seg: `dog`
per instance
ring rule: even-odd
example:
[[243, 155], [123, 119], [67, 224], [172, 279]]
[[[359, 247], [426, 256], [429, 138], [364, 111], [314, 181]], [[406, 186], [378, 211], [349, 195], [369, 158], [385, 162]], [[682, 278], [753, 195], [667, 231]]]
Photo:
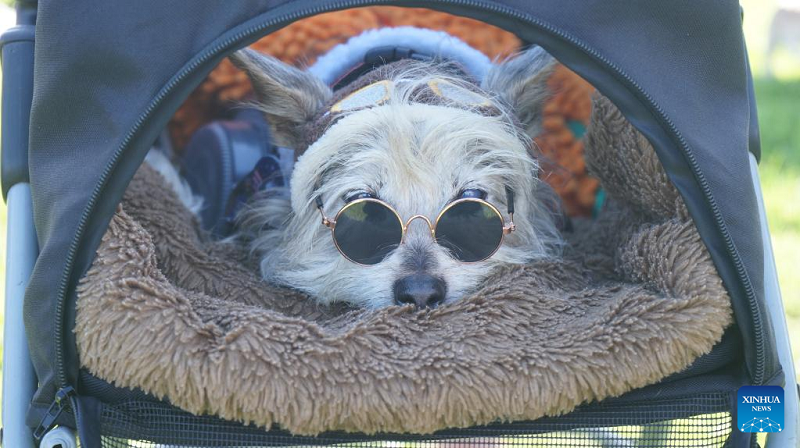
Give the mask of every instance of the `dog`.
[[[546, 81], [554, 67], [554, 59], [538, 46], [492, 66], [479, 84], [452, 62], [404, 60], [377, 67], [336, 92], [312, 74], [251, 50], [240, 50], [229, 58], [250, 77], [257, 100], [255, 105], [264, 113], [276, 144], [294, 149], [300, 154], [295, 163], [288, 194], [269, 193], [253, 198], [239, 215], [236, 238], [246, 241], [259, 260], [264, 280], [300, 290], [322, 304], [342, 302], [372, 310], [398, 304], [428, 309], [456, 301], [474, 292], [495, 270], [557, 255], [563, 243], [555, 224], [554, 193], [539, 178], [532, 140], [541, 130], [541, 110], [547, 94]], [[183, 202], [197, 204], [183, 182], [167, 174]]]

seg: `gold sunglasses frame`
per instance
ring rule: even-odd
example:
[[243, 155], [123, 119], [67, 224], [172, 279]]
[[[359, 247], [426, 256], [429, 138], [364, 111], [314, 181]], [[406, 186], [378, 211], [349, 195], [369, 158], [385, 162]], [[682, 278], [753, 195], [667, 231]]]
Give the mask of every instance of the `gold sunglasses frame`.
[[329, 219], [325, 214], [322, 205], [318, 202], [317, 207], [322, 219], [322, 225], [330, 229], [333, 242], [340, 254], [349, 261], [356, 264], [364, 266], [370, 266], [370, 264], [366, 264], [355, 261], [346, 255], [339, 246], [334, 234], [337, 221], [342, 214], [350, 207], [363, 202], [374, 202], [382, 205], [391, 211], [396, 217], [401, 226], [401, 239], [398, 246], [403, 243], [408, 228], [411, 222], [417, 219], [422, 219], [428, 225], [433, 241], [439, 244], [436, 238], [436, 228], [442, 216], [453, 207], [464, 202], [476, 202], [488, 206], [498, 217], [503, 226], [501, 238], [496, 247], [489, 255], [479, 260], [471, 261], [459, 261], [465, 264], [470, 264], [482, 262], [490, 258], [497, 252], [504, 242], [505, 236], [515, 231], [516, 227], [513, 221], [514, 212], [509, 210], [509, 223], [505, 225], [505, 220], [498, 208], [492, 204], [485, 200], [477, 198], [464, 198], [453, 201], [446, 205], [440, 212], [434, 223], [425, 215], [416, 214], [404, 221], [397, 211], [389, 204], [381, 200], [374, 198], [362, 198], [353, 201], [346, 204], [338, 211], [333, 220]]

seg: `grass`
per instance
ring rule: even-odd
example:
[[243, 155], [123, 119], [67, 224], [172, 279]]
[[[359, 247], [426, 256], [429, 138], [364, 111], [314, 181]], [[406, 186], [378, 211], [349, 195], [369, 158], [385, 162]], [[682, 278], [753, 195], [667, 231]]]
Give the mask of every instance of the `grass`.
[[[7, 218], [5, 201], [0, 201], [0, 330], [4, 330], [5, 290], [5, 267], [6, 245], [6, 216]], [[2, 382], [3, 362], [2, 358], [4, 331], [0, 331], [0, 385]], [[0, 386], [0, 409], [2, 409], [2, 389]], [[0, 76], [0, 83], [2, 82], [2, 78]]]
[[[761, 132], [762, 159], [759, 169], [774, 253], [790, 336], [796, 372], [800, 372], [800, 276], [797, 269], [800, 264], [800, 125], [800, 59], [780, 50], [776, 53], [772, 66], [775, 78], [765, 77], [769, 22], [776, 7], [775, 0], [746, 0], [742, 2], [744, 10], [744, 28], [753, 69]], [[800, 382], [800, 373], [796, 378]]]
[[800, 264], [800, 132], [798, 106], [800, 102], [800, 80], [787, 81], [759, 79], [756, 83], [756, 90], [761, 128], [763, 153], [760, 172], [764, 197], [787, 320], [793, 350], [796, 372], [800, 372], [800, 279], [797, 268]]

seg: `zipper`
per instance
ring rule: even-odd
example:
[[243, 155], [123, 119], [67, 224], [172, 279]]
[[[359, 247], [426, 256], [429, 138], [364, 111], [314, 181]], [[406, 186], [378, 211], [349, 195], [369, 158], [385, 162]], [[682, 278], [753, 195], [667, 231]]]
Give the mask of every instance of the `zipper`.
[[76, 398], [76, 392], [72, 387], [67, 386], [58, 390], [54, 400], [46, 412], [39, 424], [34, 430], [33, 435], [37, 442], [41, 441], [42, 437], [55, 426], [58, 418], [68, 406], [72, 408], [77, 419], [77, 406], [74, 401]]
[[[106, 184], [112, 170], [128, 147], [133, 138], [148, 118], [169, 93], [199, 66], [234, 45], [277, 24], [334, 10], [381, 4], [396, 4], [400, 2], [389, 0], [346, 0], [322, 6], [315, 6], [288, 13], [250, 27], [228, 38], [205, 51], [189, 65], [183, 69], [168, 83], [159, 92], [136, 122], [114, 154], [102, 174], [79, 221], [77, 231], [69, 248], [57, 295], [55, 339], [56, 347], [56, 380], [59, 387], [68, 388], [64, 358], [63, 343], [64, 311], [69, 281], [79, 243], [91, 214]], [[623, 79], [628, 87], [632, 87], [635, 91], [657, 115], [670, 134], [677, 140], [710, 207], [716, 223], [746, 294], [755, 328], [756, 363], [753, 381], [756, 385], [763, 383], [765, 371], [764, 334], [762, 318], [756, 299], [754, 290], [716, 202], [713, 197], [708, 183], [698, 164], [694, 153], [672, 121], [663, 110], [641, 86], [615, 64], [576, 38], [538, 19], [504, 6], [476, 0], [432, 0], [431, 3], [471, 7], [498, 13], [521, 20], [539, 30], [562, 39], [592, 57], [612, 73]]]

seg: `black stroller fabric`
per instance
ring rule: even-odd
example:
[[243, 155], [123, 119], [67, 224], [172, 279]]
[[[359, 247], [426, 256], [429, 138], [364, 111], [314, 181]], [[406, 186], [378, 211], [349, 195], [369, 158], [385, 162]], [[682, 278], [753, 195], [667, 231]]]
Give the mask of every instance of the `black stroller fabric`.
[[41, 251], [25, 299], [25, 323], [40, 387], [28, 416], [30, 424], [36, 426], [60, 387], [81, 386], [73, 334], [75, 285], [88, 268], [117, 203], [153, 141], [186, 96], [225, 55], [297, 19], [330, 10], [369, 5], [423, 6], [479, 19], [507, 29], [541, 46], [608, 96], [653, 145], [670, 178], [681, 193], [731, 297], [750, 384], [766, 383], [780, 373], [763, 298], [763, 256], [756, 201], [749, 169], [748, 152], [759, 153], [751, 144], [750, 131], [756, 129], [748, 92], [750, 86], [738, 2], [731, 0], [711, 2], [612, 1], [565, 4], [557, 0], [521, 1], [435, 0], [431, 1], [277, 0], [174, 2], [151, 0], [100, 4], [88, 1], [39, 1], [36, 31], [36, 54], [29, 157], [35, 221]]

